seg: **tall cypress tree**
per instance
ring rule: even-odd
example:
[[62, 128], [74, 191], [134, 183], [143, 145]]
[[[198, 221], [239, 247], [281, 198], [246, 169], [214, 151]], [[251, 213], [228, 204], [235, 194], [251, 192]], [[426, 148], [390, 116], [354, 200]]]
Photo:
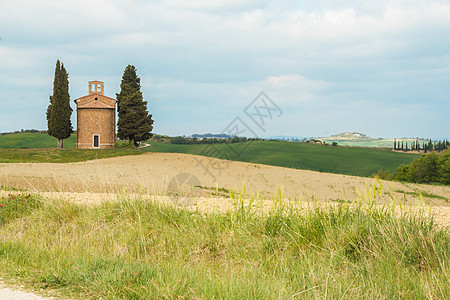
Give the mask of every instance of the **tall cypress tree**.
[[124, 71], [121, 83], [121, 90], [119, 94], [116, 94], [118, 102], [118, 132], [117, 136], [121, 139], [128, 139], [137, 147], [140, 141], [144, 141], [150, 138], [152, 135], [153, 124], [152, 115], [147, 112], [147, 101], [144, 101], [141, 90], [140, 79], [137, 75], [135, 66], [128, 65]]
[[63, 64], [58, 59], [57, 61], [55, 71], [53, 86], [53, 93], [50, 97], [50, 103], [48, 107], [47, 112], [48, 134], [58, 139], [57, 146], [59, 148], [63, 148], [63, 140], [69, 137], [73, 132], [73, 130], [70, 118], [71, 118], [72, 109], [70, 106], [70, 100], [69, 89], [68, 74]]

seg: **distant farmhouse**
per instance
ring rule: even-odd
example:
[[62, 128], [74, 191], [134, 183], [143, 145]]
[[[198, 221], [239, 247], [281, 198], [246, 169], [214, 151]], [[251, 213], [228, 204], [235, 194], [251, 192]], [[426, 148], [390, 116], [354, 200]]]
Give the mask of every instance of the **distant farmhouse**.
[[113, 148], [115, 141], [115, 112], [117, 99], [112, 98], [104, 95], [104, 83], [100, 81], [89, 81], [89, 94], [74, 100], [77, 106], [77, 149], [100, 149]]

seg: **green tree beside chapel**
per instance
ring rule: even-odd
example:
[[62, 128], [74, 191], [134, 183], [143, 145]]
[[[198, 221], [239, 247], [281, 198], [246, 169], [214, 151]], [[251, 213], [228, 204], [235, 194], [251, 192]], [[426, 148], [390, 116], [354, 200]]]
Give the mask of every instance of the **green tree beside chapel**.
[[141, 90], [140, 79], [137, 75], [135, 66], [129, 65], [125, 69], [122, 77], [120, 93], [116, 94], [117, 98], [118, 116], [118, 131], [117, 136], [123, 140], [130, 140], [137, 147], [140, 141], [148, 140], [152, 135], [153, 124], [152, 115], [147, 112], [147, 101], [143, 101], [143, 96]]
[[50, 97], [50, 103], [47, 109], [47, 114], [48, 134], [56, 138], [57, 138], [57, 148], [63, 148], [63, 140], [68, 138], [73, 132], [71, 121], [72, 108], [70, 106], [69, 83], [68, 78], [68, 74], [63, 64], [58, 59], [57, 61], [55, 71], [53, 86], [53, 93]]

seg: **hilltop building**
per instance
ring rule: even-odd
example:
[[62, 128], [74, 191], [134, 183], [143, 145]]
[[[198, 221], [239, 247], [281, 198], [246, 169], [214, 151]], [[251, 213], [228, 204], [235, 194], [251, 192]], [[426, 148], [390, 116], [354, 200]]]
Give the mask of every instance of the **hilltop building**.
[[117, 99], [112, 98], [104, 95], [104, 83], [100, 81], [89, 81], [89, 94], [74, 100], [77, 106], [77, 149], [100, 149], [113, 148], [115, 141], [115, 112]]

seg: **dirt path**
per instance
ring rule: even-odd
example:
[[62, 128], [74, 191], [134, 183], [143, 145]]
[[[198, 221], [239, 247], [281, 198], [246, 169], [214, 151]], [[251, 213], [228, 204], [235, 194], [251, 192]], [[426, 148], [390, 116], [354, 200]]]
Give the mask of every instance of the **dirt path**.
[[0, 299], [11, 300], [43, 300], [56, 299], [52, 297], [45, 297], [37, 295], [31, 292], [24, 291], [17, 289], [11, 289], [11, 288], [0, 285]]
[[8, 288], [1, 288], [0, 286], [0, 299], [17, 300], [39, 300], [54, 299], [52, 298], [44, 298], [40, 296], [27, 292], [25, 292], [17, 290], [12, 290]]

